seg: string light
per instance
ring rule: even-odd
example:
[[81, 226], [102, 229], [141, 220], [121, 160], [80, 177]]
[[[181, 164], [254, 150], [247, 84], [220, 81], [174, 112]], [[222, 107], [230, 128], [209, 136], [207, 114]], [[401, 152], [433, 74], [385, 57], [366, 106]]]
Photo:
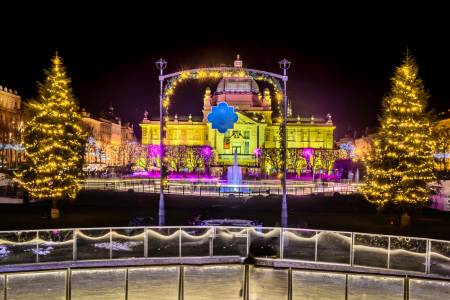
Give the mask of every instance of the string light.
[[[230, 77], [243, 78], [250, 77], [257, 81], [261, 81], [269, 83], [273, 88], [277, 105], [278, 114], [281, 116], [281, 105], [283, 98], [283, 92], [280, 83], [276, 80], [269, 76], [251, 72], [247, 72], [243, 70], [233, 71], [208, 71], [204, 69], [199, 69], [191, 71], [185, 71], [181, 72], [178, 76], [172, 78], [168, 83], [165, 89], [163, 97], [163, 107], [167, 116], [170, 104], [171, 96], [173, 96], [176, 88], [179, 84], [189, 79], [199, 80], [203, 80], [218, 79], [222, 77]], [[281, 122], [280, 120], [277, 121]]]
[[381, 127], [375, 139], [371, 154], [366, 158], [367, 168], [367, 178], [366, 183], [362, 190], [366, 198], [379, 206], [383, 206], [390, 202], [407, 208], [411, 206], [422, 206], [428, 202], [431, 191], [427, 184], [435, 179], [433, 172], [433, 156], [435, 145], [432, 135], [432, 123], [428, 118], [425, 111], [428, 95], [421, 80], [418, 76], [418, 67], [415, 61], [411, 56], [407, 55], [401, 66], [396, 69], [395, 76], [391, 79], [392, 87], [390, 95], [384, 99], [383, 104], [384, 109], [381, 120]]
[[58, 200], [62, 198], [74, 199], [81, 188], [83, 156], [85, 141], [85, 134], [81, 126], [81, 117], [78, 112], [78, 108], [70, 87], [70, 80], [67, 75], [61, 58], [55, 54], [50, 69], [45, 71], [46, 77], [43, 84], [39, 84], [37, 100], [31, 102], [29, 106], [31, 117], [25, 124], [23, 143], [29, 165], [23, 170], [16, 173], [16, 179], [30, 194], [31, 199], [46, 200]]

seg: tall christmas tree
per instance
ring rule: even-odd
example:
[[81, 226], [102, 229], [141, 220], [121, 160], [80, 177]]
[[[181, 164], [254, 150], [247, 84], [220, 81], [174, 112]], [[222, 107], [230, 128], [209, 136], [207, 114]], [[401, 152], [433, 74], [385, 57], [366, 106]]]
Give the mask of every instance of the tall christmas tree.
[[78, 107], [70, 86], [70, 79], [67, 74], [61, 58], [56, 54], [51, 61], [51, 67], [45, 71], [45, 78], [43, 83], [38, 83], [38, 96], [36, 100], [30, 101], [27, 106], [30, 118], [25, 124], [23, 142], [26, 150], [27, 164], [24, 168], [16, 174], [18, 180], [29, 193], [31, 199], [40, 200], [51, 200], [53, 204], [52, 218], [59, 218], [59, 212], [56, 206], [58, 200], [75, 198], [80, 189], [80, 183], [83, 177], [82, 169], [85, 143], [85, 135], [81, 126], [81, 118]]
[[411, 208], [424, 205], [428, 202], [431, 191], [427, 184], [434, 180], [433, 169], [433, 156], [434, 142], [432, 136], [432, 124], [426, 112], [427, 101], [429, 97], [424, 88], [423, 82], [418, 76], [418, 65], [412, 56], [408, 52], [401, 65], [396, 69], [395, 74], [391, 81], [392, 86], [390, 94], [384, 98], [382, 115], [380, 120], [381, 126], [374, 141], [371, 153], [367, 159], [367, 179], [363, 191], [365, 198], [381, 207], [391, 203], [402, 207], [405, 214]]

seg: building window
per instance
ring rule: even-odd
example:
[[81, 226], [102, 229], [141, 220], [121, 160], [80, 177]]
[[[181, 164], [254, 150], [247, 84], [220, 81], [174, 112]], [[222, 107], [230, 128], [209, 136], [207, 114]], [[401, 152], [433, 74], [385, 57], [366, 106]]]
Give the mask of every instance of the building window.
[[244, 133], [244, 139], [249, 139], [250, 137], [250, 132], [247, 130], [245, 130]]
[[167, 130], [169, 131], [168, 134], [168, 139], [170, 140], [174, 140], [175, 139], [174, 134], [174, 130]]
[[320, 131], [317, 132], [316, 141], [320, 142], [323, 142], [323, 136]]
[[234, 145], [232, 147], [232, 153], [235, 154], [233, 153], [241, 154], [241, 146], [238, 144]]
[[249, 143], [250, 142], [246, 141], [244, 143], [244, 154], [249, 154]]
[[308, 131], [304, 130], [306, 131], [303, 131], [303, 137], [302, 141], [308, 141]]
[[294, 141], [294, 131], [292, 130], [288, 130], [287, 135], [287, 140], [290, 141]]
[[280, 139], [280, 134], [281, 134], [280, 130], [274, 130], [272, 134], [274, 142], [275, 141], [281, 140]]
[[[144, 141], [147, 141], [149, 139], [148, 134], [148, 129], [144, 127], [143, 126], [142, 133], [142, 134]], [[92, 129], [91, 131], [93, 131]]]

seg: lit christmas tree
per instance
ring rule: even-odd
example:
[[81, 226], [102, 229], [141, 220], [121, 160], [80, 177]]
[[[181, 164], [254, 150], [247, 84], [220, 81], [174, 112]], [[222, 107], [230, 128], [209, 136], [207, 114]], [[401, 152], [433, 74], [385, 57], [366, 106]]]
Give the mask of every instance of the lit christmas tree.
[[413, 57], [407, 53], [403, 62], [395, 71], [395, 76], [391, 79], [392, 83], [391, 93], [383, 101], [383, 112], [380, 120], [381, 126], [375, 139], [371, 153], [366, 160], [367, 166], [367, 179], [363, 191], [365, 198], [381, 207], [391, 203], [402, 207], [405, 214], [411, 207], [422, 206], [428, 202], [431, 190], [427, 184], [434, 180], [433, 169], [433, 156], [434, 142], [432, 136], [432, 124], [425, 110], [429, 96], [425, 90], [422, 81], [418, 76], [418, 67]]
[[80, 190], [80, 183], [83, 177], [82, 167], [86, 140], [81, 124], [81, 118], [77, 104], [70, 87], [70, 79], [67, 75], [60, 57], [56, 54], [53, 58], [51, 67], [45, 71], [45, 78], [44, 83], [38, 83], [38, 98], [29, 102], [28, 107], [30, 119], [25, 124], [23, 142], [26, 150], [27, 164], [24, 169], [16, 174], [18, 180], [29, 193], [31, 199], [40, 200], [51, 200], [53, 204], [52, 218], [59, 218], [59, 212], [56, 206], [57, 201], [63, 199], [74, 199]]

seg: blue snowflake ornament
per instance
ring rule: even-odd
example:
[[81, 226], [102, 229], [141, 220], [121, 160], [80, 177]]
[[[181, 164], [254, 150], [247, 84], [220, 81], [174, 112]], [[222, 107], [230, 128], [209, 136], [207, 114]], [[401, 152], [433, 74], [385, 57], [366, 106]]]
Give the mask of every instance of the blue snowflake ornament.
[[208, 121], [212, 124], [212, 128], [218, 130], [221, 134], [225, 133], [228, 129], [232, 129], [237, 121], [239, 116], [235, 112], [233, 106], [228, 106], [227, 102], [220, 102], [217, 106], [213, 106], [211, 111], [208, 115]]

